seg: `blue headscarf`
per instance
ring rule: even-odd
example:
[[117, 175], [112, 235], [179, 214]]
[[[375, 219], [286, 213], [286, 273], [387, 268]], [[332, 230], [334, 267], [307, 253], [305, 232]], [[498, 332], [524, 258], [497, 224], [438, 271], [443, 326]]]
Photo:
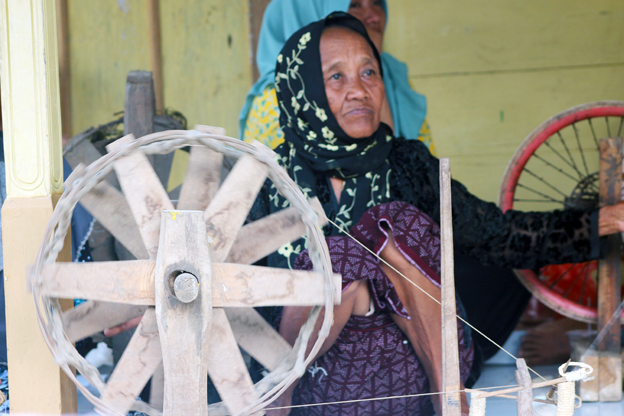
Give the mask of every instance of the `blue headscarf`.
[[[334, 11], [348, 12], [350, 0], [272, 0], [265, 10], [257, 49], [256, 62], [260, 76], [247, 95], [245, 104], [239, 116], [240, 130], [240, 137], [242, 137], [249, 112], [254, 98], [262, 94], [267, 87], [274, 84], [276, 59], [285, 42], [299, 29], [313, 22], [320, 20]], [[381, 57], [386, 93], [392, 114], [394, 126], [394, 135], [413, 139], [417, 138], [426, 115], [427, 105], [425, 96], [414, 92], [409, 85], [407, 66], [390, 55], [384, 52]], [[387, 3], [383, 0], [382, 5], [387, 16]]]

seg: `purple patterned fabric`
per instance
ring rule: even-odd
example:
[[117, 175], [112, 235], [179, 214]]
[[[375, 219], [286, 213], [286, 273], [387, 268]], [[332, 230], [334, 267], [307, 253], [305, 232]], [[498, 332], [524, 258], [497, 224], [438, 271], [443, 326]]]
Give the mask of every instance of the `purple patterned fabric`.
[[[330, 350], [315, 361], [302, 378], [293, 395], [293, 405], [299, 404], [322, 403], [417, 394], [429, 392], [429, 383], [423, 367], [406, 336], [393, 321], [390, 313], [396, 313], [406, 318], [407, 314], [392, 284], [383, 271], [378, 260], [362, 247], [348, 237], [334, 236], [327, 239], [334, 272], [343, 274], [343, 290], [354, 280], [368, 280], [376, 312], [370, 316], [358, 316], [352, 315]], [[439, 286], [440, 258], [439, 228], [431, 219], [409, 204], [394, 202], [371, 208], [362, 218], [352, 231], [361, 242], [377, 253], [381, 252], [388, 239], [381, 225], [385, 222], [391, 230], [401, 252], [434, 283]], [[293, 409], [290, 415], [376, 415], [411, 415], [426, 416], [434, 413], [430, 398], [424, 396], [407, 398], [367, 401], [345, 404], [325, 405]], [[473, 360], [473, 345], [465, 336], [462, 325], [458, 320], [458, 333], [461, 380], [467, 379]], [[308, 253], [304, 250], [295, 263], [296, 269], [311, 270], [312, 266]]]

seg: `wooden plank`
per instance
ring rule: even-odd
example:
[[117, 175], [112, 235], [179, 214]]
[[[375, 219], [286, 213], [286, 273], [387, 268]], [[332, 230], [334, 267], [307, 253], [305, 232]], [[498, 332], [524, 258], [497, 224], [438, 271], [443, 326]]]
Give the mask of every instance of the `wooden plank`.
[[[147, 250], [150, 259], [155, 259], [157, 253], [160, 229], [160, 214], [162, 210], [172, 210], [173, 206], [166, 192], [148, 161], [145, 154], [138, 150], [114, 162], [114, 168], [123, 191], [139, 229], [143, 241]], [[134, 141], [132, 134], [121, 138], [106, 147], [109, 152]]]
[[[607, 0], [579, 1], [564, 3], [527, 0], [520, 2], [501, 2], [491, 3], [486, 0], [476, 0], [469, 5], [433, 1], [422, 4], [406, 1], [389, 1], [389, 18], [384, 39], [384, 50], [406, 62], [412, 74], [449, 74], [458, 75], [475, 72], [488, 76], [499, 71], [518, 72], [525, 70], [547, 68], [563, 77], [574, 67], [595, 65], [623, 61], [619, 42], [622, 38], [616, 20], [624, 15], [624, 4]], [[432, 49], [443, 53], [429, 54]]]
[[58, 43], [58, 68], [61, 114], [61, 129], [63, 136], [71, 137], [72, 133], [71, 102], [70, 63], [70, 49], [69, 38], [68, 15], [67, 0], [56, 0], [56, 8]]
[[458, 343], [454, 276], [453, 241], [452, 216], [451, 185], [450, 160], [446, 158], [440, 158], [440, 202], [441, 212], [440, 216], [441, 236], [441, 259], [442, 323], [442, 362], [443, 380], [442, 385], [446, 393], [442, 402], [442, 414], [446, 416], [461, 416], [460, 388]]
[[150, 406], [160, 411], [164, 410], [163, 409], [164, 395], [164, 387], [165, 383], [164, 378], [164, 370], [163, 366], [161, 361], [161, 363], [153, 374], [150, 385]]
[[256, 60], [258, 43], [264, 12], [270, 0], [248, 0], [249, 7], [249, 40], [251, 53], [250, 57], [252, 72], [252, 82], [256, 82], [260, 75], [257, 67]]
[[271, 371], [275, 370], [292, 348], [290, 344], [253, 308], [231, 308], [224, 308], [224, 309], [237, 344], [267, 369]]
[[[258, 399], [254, 386], [229, 324], [224, 310], [216, 307], [213, 311], [213, 322], [210, 337], [204, 339], [204, 344], [208, 350], [208, 373], [222, 400], [233, 415], [237, 413]], [[253, 415], [265, 414], [263, 412], [258, 412]]]
[[163, 92], [162, 59], [161, 36], [160, 21], [159, 4], [160, 0], [149, 0], [148, 5], [150, 41], [150, 56], [151, 68], [153, 76], [153, 80], [155, 104], [155, 112], [161, 113], [164, 109]]
[[90, 300], [71, 309], [64, 313], [62, 318], [65, 332], [71, 342], [76, 342], [86, 337], [121, 324], [144, 314], [146, 307], [139, 305], [130, 305], [115, 303], [101, 302]]
[[93, 216], [105, 228], [127, 249], [138, 259], [145, 259], [150, 257], [141, 236], [137, 223], [132, 215], [132, 211], [122, 193], [106, 182], [100, 182], [81, 198], [80, 202]]
[[[294, 241], [305, 234], [305, 226], [298, 212], [293, 206], [246, 225], [240, 230], [225, 262], [231, 263], [252, 264], [272, 253], [286, 243]], [[326, 226], [327, 220], [320, 203], [316, 197], [308, 200], [319, 216], [319, 226]]]
[[517, 393], [517, 416], [533, 416], [533, 406], [532, 383], [528, 368], [524, 359], [521, 358], [517, 360], [517, 369], [515, 372], [515, 376], [519, 386], [524, 388]]
[[[223, 155], [206, 147], [200, 146], [193, 146], [190, 152], [190, 156], [185, 178], [180, 191], [179, 201], [177, 205], [177, 209], [184, 210], [206, 210], [209, 204], [216, 194], [220, 184], [223, 159]], [[225, 130], [217, 127], [196, 126], [196, 129], [206, 133], [225, 135]]]
[[[318, 273], [304, 271], [225, 263], [212, 263], [213, 277], [213, 304], [227, 307], [292, 305], [305, 306], [322, 305], [325, 300], [323, 275]], [[341, 278], [340, 274], [334, 274], [334, 294], [335, 304], [340, 304], [341, 292]]]
[[[130, 71], [127, 76], [125, 105], [124, 110], [124, 135], [133, 134], [135, 137], [140, 138], [154, 132], [154, 122], [153, 120], [156, 108], [154, 85], [152, 78], [152, 73], [148, 71]], [[152, 165], [157, 176], [163, 186], [167, 185], [173, 159], [173, 151], [172, 153], [163, 155], [149, 155], [148, 159]]]
[[152, 375], [162, 362], [162, 355], [158, 330], [154, 308], [150, 307], [146, 311], [123, 354], [109, 378], [101, 398], [104, 402], [112, 407], [121, 414], [127, 414], [136, 399]]
[[[162, 350], [165, 381], [163, 413], [170, 416], [203, 415], [207, 414], [208, 343], [201, 341], [213, 338], [211, 331], [212, 321], [212, 306], [210, 254], [202, 211], [163, 211], [160, 240], [155, 274], [156, 314]], [[171, 285], [181, 271], [191, 274], [196, 278], [199, 285], [198, 297], [192, 302], [182, 302], [173, 295]]]
[[[606, 254], [599, 262], [598, 299], [598, 329], [599, 333], [609, 322], [620, 303], [621, 270], [620, 259], [621, 233], [616, 233], [606, 237], [607, 241]], [[620, 342], [620, 325], [619, 320], [615, 320], [611, 327], [598, 345], [598, 350], [600, 354], [599, 389], [599, 401], [620, 401], [622, 397], [622, 384]], [[600, 139], [600, 191], [599, 198], [600, 206], [613, 205], [619, 202], [621, 198], [622, 178], [622, 139]]]
[[[54, 263], [43, 266], [42, 273], [43, 281], [41, 291], [47, 296], [66, 299], [83, 298], [99, 301], [140, 305], [155, 305], [154, 278], [155, 262], [148, 260], [99, 262], [89, 263]], [[303, 271], [224, 263], [212, 263], [212, 301], [215, 306], [223, 307], [295, 305], [306, 306], [323, 304], [325, 298], [323, 276], [318, 273]], [[340, 304], [341, 286], [340, 275], [334, 274], [335, 302]]]
[[149, 305], [154, 303], [154, 291], [153, 287], [155, 262], [147, 260], [133, 260], [129, 261], [95, 262], [89, 263], [53, 263], [44, 265], [41, 272], [42, 280], [41, 292], [47, 296], [65, 299], [81, 298], [101, 301], [141, 305]]
[[136, 137], [141, 137], [154, 132], [154, 128], [153, 119], [155, 111], [155, 100], [152, 73], [148, 71], [130, 71], [127, 76], [126, 85], [126, 94], [124, 112], [124, 135], [132, 134]]
[[[210, 247], [213, 261], [218, 262], [222, 261], [226, 258], [235, 239], [246, 218], [251, 207], [268, 174], [268, 166], [260, 162], [250, 155], [244, 155], [235, 165], [219, 189], [214, 199], [203, 215], [207, 225], [207, 231], [212, 240]], [[262, 146], [264, 150], [269, 151], [266, 147], [256, 142], [254, 146]]]

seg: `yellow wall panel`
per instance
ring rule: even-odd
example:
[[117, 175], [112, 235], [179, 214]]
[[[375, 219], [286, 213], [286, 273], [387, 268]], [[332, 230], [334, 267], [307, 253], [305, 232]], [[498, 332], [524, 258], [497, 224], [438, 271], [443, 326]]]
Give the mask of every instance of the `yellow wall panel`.
[[588, 65], [624, 62], [624, 32], [621, 25], [624, 20], [624, 2], [620, 0], [496, 0], [475, 0], [468, 2], [453, 0], [389, 0], [389, 18], [385, 41], [385, 49], [409, 64], [411, 75], [483, 71], [512, 71], [520, 69]]
[[505, 168], [518, 145], [534, 128], [553, 115], [570, 107], [591, 101], [624, 99], [624, 65], [615, 67], [571, 69], [556, 71], [509, 73], [490, 75], [451, 76], [425, 79], [412, 79], [412, 84], [428, 97], [429, 111], [428, 117], [439, 157], [451, 157], [453, 177], [463, 182], [474, 194], [491, 201], [496, 201], [500, 184]]
[[251, 83], [247, 2], [243, 0], [194, 0], [184, 1], [162, 0], [160, 6], [162, 34], [164, 97], [165, 106], [180, 110], [188, 119], [190, 128], [196, 123], [224, 127], [230, 136], [238, 137], [238, 114]]
[[87, 0], [68, 0], [70, 50], [72, 129], [75, 134], [91, 126], [111, 121], [115, 112], [122, 111], [124, 106], [126, 75], [131, 70], [150, 69], [147, 9], [146, 0], [121, 0], [117, 1]]

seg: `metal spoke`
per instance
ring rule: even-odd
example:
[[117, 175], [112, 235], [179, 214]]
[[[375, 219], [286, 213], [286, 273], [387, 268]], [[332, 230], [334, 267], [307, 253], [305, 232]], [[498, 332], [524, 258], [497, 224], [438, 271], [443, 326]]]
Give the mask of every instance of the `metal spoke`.
[[533, 189], [522, 184], [518, 183], [517, 186], [528, 190], [529, 191], [541, 196], [548, 200], [552, 201], [553, 202], [563, 204], [563, 202], [561, 201], [559, 201], [551, 197]]
[[572, 176], [558, 167], [554, 165], [550, 162], [540, 156], [536, 153], [534, 153], [533, 156], [544, 163], [545, 164], [550, 167], [567, 177], [574, 181], [576, 183], [579, 179]]
[[[587, 283], [587, 278], [589, 275], [589, 268], [588, 266], [583, 280], [583, 284], [581, 290], [581, 294], [579, 300], [579, 304], [582, 304], [583, 297], [585, 292], [585, 288]], [[591, 302], [591, 298], [588, 297], [588, 301]], [[589, 266], [589, 261], [588, 264]]]
[[607, 129], [608, 137], [611, 138], [610, 126], [609, 124], [608, 117], [605, 117], [605, 121]]
[[582, 179], [582, 175], [581, 173], [576, 166], [566, 159], [555, 149], [552, 146], [548, 141], [544, 141], [544, 146], [545, 145], [550, 149], [563, 161], [578, 173], [578, 178], [573, 179], [576, 181], [579, 179]]
[[[521, 199], [514, 198], [514, 202], [525, 202], [544, 203], [552, 203], [552, 201], [548, 201], [541, 199], [540, 200], [536, 199], [527, 199], [519, 198]], [[561, 201], [556, 201], [559, 202]]]
[[624, 117], [620, 117], [620, 123], [619, 125], [617, 137], [622, 137], [621, 135], [623, 124], [624, 126]]
[[538, 180], [543, 183], [547, 186], [560, 194], [565, 197], [567, 197], [567, 195], [555, 187], [544, 179], [536, 174], [530, 170], [525, 168], [525, 170], [524, 171]]
[[[581, 276], [581, 275], [582, 271], [581, 272], [581, 273], [578, 274], [574, 280], [574, 282], [570, 285], [565, 294], [564, 297], [567, 299], [573, 287], [574, 287]], [[588, 269], [588, 263], [585, 263], [582, 270], [583, 269], [586, 273]]]
[[596, 147], [597, 151], [599, 151], [599, 145], [597, 137], [593, 126], [592, 120], [591, 118], [586, 120], [589, 122], [590, 127]]
[[554, 282], [549, 285], [549, 288], [552, 289], [559, 283], [562, 279], [574, 266], [574, 264], [570, 265], [568, 269], [567, 269], [558, 277], [556, 278]]
[[567, 153], [570, 160], [573, 165], [573, 167], [579, 174], [582, 178], [582, 175], [580, 171], [579, 171], [576, 163], [561, 133], [561, 131], [557, 131], [557, 135], [559, 138]]
[[584, 153], [582, 149], [579, 136], [578, 131], [576, 127], [576, 124], [572, 124], [572, 125], [575, 135], [579, 151], [581, 154], [581, 156], [585, 170], [587, 175], [589, 175], [589, 171], [587, 165]]

